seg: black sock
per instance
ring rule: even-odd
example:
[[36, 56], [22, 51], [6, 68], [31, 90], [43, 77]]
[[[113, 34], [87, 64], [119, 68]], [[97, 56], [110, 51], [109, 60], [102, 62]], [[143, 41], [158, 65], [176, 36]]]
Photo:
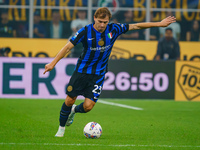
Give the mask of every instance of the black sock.
[[86, 113], [83, 107], [83, 104], [84, 102], [80, 104], [75, 107], [75, 112], [78, 113], [76, 112], [81, 113]]
[[64, 102], [61, 108], [59, 122], [60, 120], [60, 126], [64, 127], [68, 118], [69, 115], [71, 111], [72, 106], [68, 107], [65, 103], [66, 102]]

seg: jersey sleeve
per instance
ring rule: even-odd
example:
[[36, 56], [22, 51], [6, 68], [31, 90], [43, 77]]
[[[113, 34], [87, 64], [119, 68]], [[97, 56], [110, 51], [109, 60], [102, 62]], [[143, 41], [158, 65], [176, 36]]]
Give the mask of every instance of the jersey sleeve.
[[85, 32], [85, 27], [82, 28], [76, 32], [76, 34], [72, 37], [71, 37], [70, 41], [74, 46], [83, 41], [84, 38], [86, 33]]
[[129, 29], [129, 24], [125, 24], [127, 23], [123, 24], [117, 23], [118, 24], [114, 24], [114, 27], [118, 34], [119, 35], [120, 35], [127, 32]]

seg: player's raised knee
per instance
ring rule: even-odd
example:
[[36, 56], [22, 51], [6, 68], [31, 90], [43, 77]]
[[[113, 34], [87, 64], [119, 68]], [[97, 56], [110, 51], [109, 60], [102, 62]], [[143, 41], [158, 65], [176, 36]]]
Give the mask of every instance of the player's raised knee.
[[86, 98], [83, 105], [84, 111], [87, 112], [91, 111], [95, 104], [95, 102], [88, 98]]
[[87, 103], [84, 103], [83, 108], [84, 106], [84, 111], [87, 112], [91, 111], [94, 106], [94, 105], [90, 103], [91, 104]]
[[84, 108], [85, 112], [88, 112], [92, 110], [93, 106], [91, 105], [85, 105]]

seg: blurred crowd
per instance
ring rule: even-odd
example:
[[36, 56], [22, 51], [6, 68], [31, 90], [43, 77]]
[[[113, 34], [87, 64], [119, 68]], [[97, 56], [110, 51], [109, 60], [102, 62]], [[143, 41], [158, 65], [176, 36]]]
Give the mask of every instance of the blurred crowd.
[[[70, 22], [68, 21], [61, 21], [61, 17], [59, 11], [55, 9], [52, 13], [51, 21], [41, 21], [40, 13], [37, 9], [34, 13], [33, 22], [34, 22], [33, 29], [33, 37], [36, 38], [68, 38], [74, 34], [77, 31], [84, 26], [88, 24], [88, 21], [86, 17], [86, 11], [81, 11], [83, 10], [78, 11], [77, 15], [77, 19], [74, 20]], [[22, 37], [24, 38], [29, 37], [29, 21], [25, 22], [9, 21], [8, 11], [1, 11], [0, 18], [0, 37]]]
[[[157, 51], [154, 58], [156, 60], [170, 60], [168, 59], [179, 60], [180, 58], [180, 50], [179, 41], [200, 41], [200, 26], [198, 20], [194, 20], [190, 22], [176, 22], [165, 28], [160, 28], [156, 27], [150, 29], [150, 40], [158, 40]], [[61, 21], [61, 18], [59, 10], [52, 10], [52, 15], [50, 21], [41, 21], [40, 11], [36, 10], [34, 13], [33, 22], [33, 38], [52, 38], [59, 39], [63, 38], [65, 39], [69, 38], [75, 34], [79, 29], [83, 27], [89, 23], [87, 17], [87, 11], [83, 10], [78, 10], [77, 13], [76, 19], [69, 21]], [[29, 21], [25, 22], [9, 21], [9, 16], [7, 11], [0, 11], [0, 37], [14, 37], [29, 38]], [[126, 23], [130, 24], [135, 23], [134, 21], [133, 10], [127, 10], [112, 17], [111, 22], [116, 23]], [[145, 34], [146, 30], [134, 30], [121, 35], [118, 39], [127, 40], [145, 40]], [[74, 47], [68, 57], [79, 57], [82, 51], [82, 45], [81, 43]], [[0, 48], [0, 56], [7, 56], [10, 51], [10, 48]], [[154, 20], [154, 13], [150, 13], [150, 21], [153, 22]], [[174, 16], [173, 12], [166, 12], [166, 16]]]
[[[74, 34], [77, 30], [84, 26], [88, 24], [87, 12], [83, 10], [79, 10], [77, 13], [76, 19], [71, 21], [61, 21], [61, 17], [58, 10], [53, 10], [52, 14], [51, 21], [41, 21], [40, 13], [39, 9], [34, 12], [34, 21], [33, 38], [68, 38]], [[8, 12], [6, 10], [0, 12], [0, 37], [29, 37], [29, 22], [9, 21]], [[173, 36], [176, 40], [181, 41], [200, 41], [200, 28], [198, 20], [194, 20], [186, 23], [184, 22], [178, 22], [174, 23], [169, 26], [173, 31]], [[118, 23], [118, 22], [123, 23], [136, 23], [134, 21], [133, 10], [127, 10], [127, 11], [119, 13], [112, 18], [111, 22]], [[145, 40], [145, 30], [137, 30], [135, 31], [130, 31], [120, 37], [120, 39], [133, 40]], [[158, 40], [164, 36], [165, 30], [167, 28], [150, 28], [150, 40]], [[150, 13], [150, 21], [154, 21], [154, 13]], [[173, 12], [167, 12], [165, 16], [174, 16]]]

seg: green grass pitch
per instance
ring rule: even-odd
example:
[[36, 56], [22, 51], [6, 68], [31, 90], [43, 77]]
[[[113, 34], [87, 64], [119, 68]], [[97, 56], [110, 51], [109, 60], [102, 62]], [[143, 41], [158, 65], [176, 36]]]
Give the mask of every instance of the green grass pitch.
[[[103, 104], [98, 102], [92, 111], [86, 114], [76, 114], [74, 122], [70, 127], [66, 127], [66, 132], [63, 138], [54, 137], [56, 131], [57, 133], [59, 113], [63, 100], [43, 100], [21, 99], [6, 99], [0, 98], [0, 150], [63, 150], [89, 150], [93, 149], [98, 150], [124, 150], [128, 149], [141, 150], [176, 150], [193, 150], [200, 149], [200, 102], [179, 102], [163, 100], [142, 100], [118, 99], [120, 100], [104, 99], [105, 100], [111, 102], [123, 104], [131, 106], [143, 108], [143, 110], [136, 110]], [[86, 139], [83, 134], [83, 129], [86, 124], [92, 121], [96, 121], [102, 126], [103, 132], [100, 139]], [[76, 101], [77, 105], [83, 101]]]

